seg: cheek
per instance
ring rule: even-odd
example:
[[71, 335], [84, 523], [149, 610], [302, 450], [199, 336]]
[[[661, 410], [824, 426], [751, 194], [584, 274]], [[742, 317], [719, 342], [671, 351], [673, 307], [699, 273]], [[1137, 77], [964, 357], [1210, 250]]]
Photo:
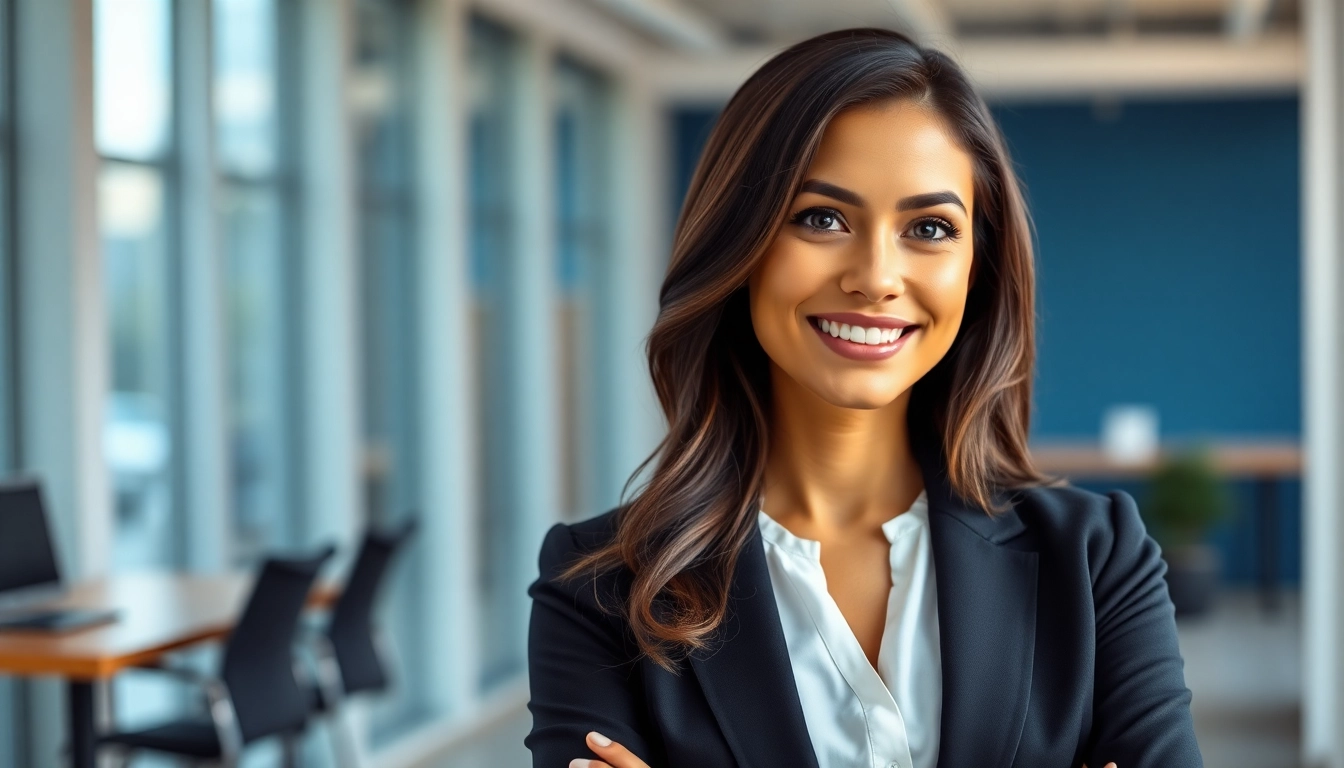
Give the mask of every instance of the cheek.
[[924, 288], [923, 294], [926, 306], [935, 324], [956, 324], [963, 313], [968, 295], [971, 258], [967, 256], [935, 260], [929, 263], [917, 279]]
[[789, 334], [797, 334], [799, 322], [797, 310], [800, 305], [819, 291], [826, 276], [817, 268], [816, 259], [810, 258], [804, 249], [792, 243], [776, 243], [766, 254], [752, 281], [752, 319], [762, 344], [769, 350], [769, 342]]

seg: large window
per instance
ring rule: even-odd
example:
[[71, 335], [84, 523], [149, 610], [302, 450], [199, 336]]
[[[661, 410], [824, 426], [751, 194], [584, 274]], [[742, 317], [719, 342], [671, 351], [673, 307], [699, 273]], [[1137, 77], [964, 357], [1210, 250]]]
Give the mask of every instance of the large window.
[[[10, 216], [11, 202], [13, 115], [8, 87], [12, 50], [10, 31], [10, 2], [0, 0], [0, 479], [15, 469], [17, 436], [14, 416], [17, 411], [15, 378], [17, 374], [13, 340], [16, 331], [14, 297], [14, 256]], [[12, 678], [0, 677], [0, 768], [11, 768], [19, 765], [16, 719], [18, 690]]]
[[[180, 566], [183, 553], [182, 504], [175, 503], [176, 403], [174, 348], [178, 347], [178, 255], [174, 247], [176, 214], [173, 171], [175, 159], [173, 24], [171, 0], [94, 0], [95, 136], [99, 156], [98, 203], [110, 366], [104, 421], [103, 446], [114, 492], [115, 524], [111, 568], [121, 570]], [[165, 681], [132, 674], [119, 676], [113, 689], [116, 710], [124, 723], [170, 714], [180, 703], [180, 690]]]
[[172, 366], [173, 264], [170, 254], [172, 200], [170, 168], [173, 100], [171, 0], [95, 0], [95, 134], [101, 161], [98, 193], [110, 350], [110, 386], [105, 413], [104, 446], [115, 494], [116, 529], [113, 568], [172, 565], [178, 552], [179, 525], [173, 511]]
[[517, 43], [507, 30], [479, 18], [472, 18], [469, 35], [470, 119], [469, 137], [471, 314], [472, 367], [479, 400], [476, 406], [480, 481], [478, 594], [481, 608], [478, 640], [482, 661], [480, 686], [488, 689], [522, 671], [525, 659], [520, 639], [527, 635], [514, 608], [517, 600], [510, 592], [518, 569], [518, 523], [507, 488], [517, 477], [505, 438], [511, 405], [500, 394], [509, 373], [502, 345], [513, 343], [493, 332], [498, 312], [521, 310], [509, 304], [507, 267], [516, 248], [517, 199], [512, 182], [517, 153], [513, 146], [517, 76]]
[[[16, 459], [16, 400], [14, 342], [16, 327], [12, 235], [10, 216], [12, 197], [12, 117], [10, 93], [6, 85], [9, 80], [11, 47], [9, 3], [0, 0], [0, 477], [12, 470]], [[5, 735], [4, 711], [9, 690], [0, 684], [0, 737]], [[4, 748], [0, 748], [0, 767], [8, 756]]]
[[[362, 402], [366, 516], [371, 525], [397, 524], [408, 515], [430, 513], [420, 505], [418, 411], [417, 296], [415, 228], [417, 211], [412, 156], [416, 84], [414, 74], [414, 4], [406, 0], [358, 0], [353, 92], [360, 185], [359, 198]], [[410, 671], [433, 650], [425, 647], [426, 629], [416, 606], [421, 604], [423, 547], [418, 536], [404, 565], [393, 570], [384, 619], [400, 663], [397, 686], [373, 712], [371, 742], [376, 747], [432, 717], [425, 683]]]
[[617, 321], [600, 316], [601, 277], [609, 271], [610, 202], [607, 195], [610, 106], [607, 85], [599, 74], [564, 56], [556, 65], [556, 205], [558, 244], [555, 278], [558, 337], [561, 345], [557, 359], [557, 381], [561, 395], [562, 516], [570, 522], [597, 514], [599, 480], [597, 442], [610, 426], [599, 422], [602, 411], [595, 399], [594, 352], [590, 343], [599, 336], [600, 323]]
[[213, 94], [219, 174], [219, 216], [225, 278], [229, 421], [228, 432], [233, 508], [233, 555], [238, 562], [252, 562], [270, 548], [291, 543], [295, 522], [290, 485], [291, 431], [287, 429], [288, 361], [292, 360], [289, 311], [292, 283], [285, 253], [292, 230], [285, 226], [290, 175], [282, 162], [281, 88], [283, 83], [278, 29], [283, 20], [276, 0], [213, 0], [214, 68]]

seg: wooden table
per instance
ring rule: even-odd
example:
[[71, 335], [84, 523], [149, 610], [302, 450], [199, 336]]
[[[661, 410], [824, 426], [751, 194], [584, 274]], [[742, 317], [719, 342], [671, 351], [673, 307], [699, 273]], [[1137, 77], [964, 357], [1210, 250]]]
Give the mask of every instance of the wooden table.
[[[1270, 611], [1277, 608], [1279, 484], [1284, 478], [1300, 478], [1306, 464], [1300, 442], [1293, 438], [1211, 438], [1197, 443], [1207, 448], [1214, 469], [1228, 479], [1251, 479], [1256, 485], [1256, 525], [1259, 535], [1258, 571], [1263, 606]], [[1118, 463], [1109, 458], [1095, 442], [1044, 441], [1030, 445], [1030, 453], [1038, 469], [1048, 474], [1059, 475], [1071, 480], [1094, 479], [1144, 479], [1154, 471], [1163, 456], [1194, 446], [1195, 440], [1169, 442], [1162, 446], [1156, 460], [1137, 463]]]
[[[94, 682], [108, 679], [123, 669], [156, 661], [169, 652], [202, 642], [225, 638], [241, 612], [256, 574], [241, 573], [207, 576], [168, 572], [125, 573], [73, 585], [62, 597], [43, 604], [58, 607], [117, 609], [121, 614], [116, 622], [63, 634], [8, 630], [0, 631], [0, 673], [19, 676], [54, 675], [68, 680], [72, 763], [77, 768], [91, 768], [95, 765]], [[311, 601], [315, 608], [332, 603], [337, 590], [323, 583], [314, 589]]]

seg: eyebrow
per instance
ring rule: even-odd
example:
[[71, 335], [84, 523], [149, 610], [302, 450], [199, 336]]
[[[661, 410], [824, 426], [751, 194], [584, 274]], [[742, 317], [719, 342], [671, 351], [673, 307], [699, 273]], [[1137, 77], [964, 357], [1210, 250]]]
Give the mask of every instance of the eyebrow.
[[[897, 210], [902, 211], [931, 207], [942, 204], [954, 204], [966, 213], [966, 208], [959, 196], [950, 190], [920, 194], [901, 198], [897, 203]], [[866, 204], [862, 197], [851, 190], [817, 179], [809, 179], [804, 182], [801, 188], [801, 192], [811, 192], [832, 198], [846, 204], [862, 207]]]

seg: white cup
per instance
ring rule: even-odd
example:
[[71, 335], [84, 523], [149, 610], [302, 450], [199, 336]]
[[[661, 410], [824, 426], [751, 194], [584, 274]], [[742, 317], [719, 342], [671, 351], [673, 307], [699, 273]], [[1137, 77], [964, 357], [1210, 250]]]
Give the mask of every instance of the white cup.
[[1156, 407], [1144, 404], [1116, 404], [1107, 408], [1103, 415], [1101, 435], [1102, 452], [1113, 462], [1125, 464], [1141, 464], [1155, 459], [1159, 451], [1159, 422]]

